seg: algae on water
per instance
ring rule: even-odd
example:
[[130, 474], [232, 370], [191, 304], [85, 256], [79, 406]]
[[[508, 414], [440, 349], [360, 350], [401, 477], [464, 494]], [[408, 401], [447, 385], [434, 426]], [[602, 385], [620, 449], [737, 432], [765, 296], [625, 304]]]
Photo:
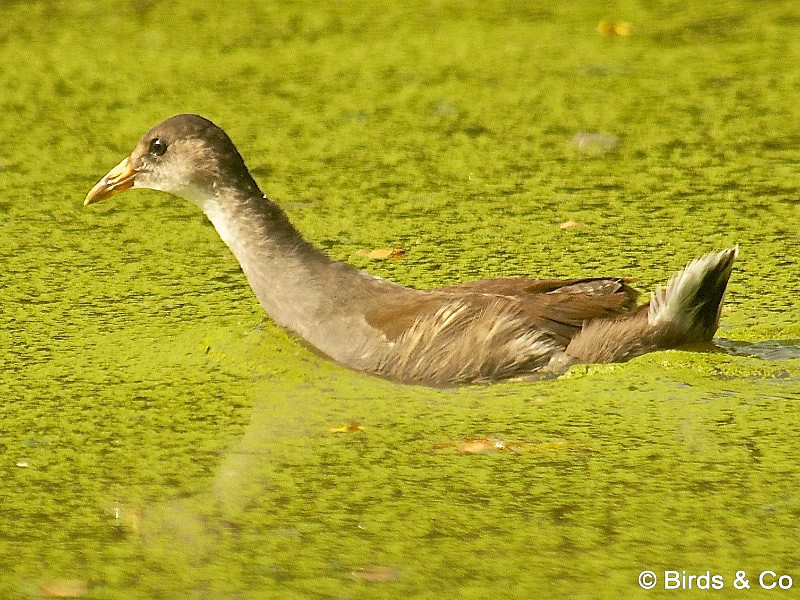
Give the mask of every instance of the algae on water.
[[[488, 597], [636, 597], [640, 571], [719, 572], [728, 586], [737, 570], [795, 574], [799, 477], [796, 459], [800, 293], [798, 25], [800, 14], [793, 2], [671, 5], [489, 2], [249, 2], [224, 8], [183, 2], [41, 1], [0, 4], [1, 72], [0, 267], [0, 597], [30, 598], [71, 581], [88, 598]], [[647, 292], [700, 253], [741, 244], [722, 319], [720, 353], [658, 352], [623, 365], [576, 368], [555, 381], [436, 390], [395, 384], [348, 371], [314, 355], [265, 318], [232, 256], [196, 208], [157, 193], [137, 192], [91, 211], [80, 206], [87, 189], [154, 123], [177, 112], [201, 112], [228, 130], [262, 186], [307, 237], [333, 255], [381, 276], [422, 288], [491, 276], [631, 276]], [[525, 452], [436, 452], [460, 439], [524, 443]], [[610, 152], [577, 152], [572, 140], [588, 132], [619, 141]], [[357, 254], [363, 248], [404, 248], [402, 261], [374, 261]], [[628, 36], [597, 34], [602, 19], [633, 25]], [[364, 581], [363, 573], [391, 573], [384, 581]], [[358, 432], [330, 432], [355, 422]]]

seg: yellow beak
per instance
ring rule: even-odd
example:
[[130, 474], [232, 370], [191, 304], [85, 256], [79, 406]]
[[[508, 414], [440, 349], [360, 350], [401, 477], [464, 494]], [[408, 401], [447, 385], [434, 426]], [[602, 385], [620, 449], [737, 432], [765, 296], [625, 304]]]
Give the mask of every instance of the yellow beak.
[[127, 157], [105, 175], [88, 193], [84, 201], [84, 205], [88, 205], [103, 200], [132, 187], [137, 173], [132, 164], [129, 157]]

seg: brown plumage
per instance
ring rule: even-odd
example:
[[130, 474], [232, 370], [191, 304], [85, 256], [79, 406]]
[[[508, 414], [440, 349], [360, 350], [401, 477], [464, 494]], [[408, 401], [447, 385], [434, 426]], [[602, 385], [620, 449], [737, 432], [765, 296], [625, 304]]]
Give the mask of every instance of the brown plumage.
[[606, 362], [626, 360], [646, 352], [711, 339], [717, 327], [723, 297], [737, 252], [735, 248], [703, 256], [671, 279], [666, 291], [656, 290], [649, 306], [636, 307], [637, 292], [622, 278], [539, 280], [519, 278], [489, 279], [424, 291], [401, 286], [332, 260], [304, 240], [278, 206], [262, 194], [229, 137], [213, 123], [196, 115], [177, 115], [146, 132], [129, 157], [112, 170], [86, 195], [86, 205], [133, 187], [163, 190], [200, 206], [239, 261], [262, 306], [277, 323], [293, 331], [326, 354], [346, 366], [406, 382], [440, 385], [533, 377], [540, 373], [561, 372], [574, 362]]

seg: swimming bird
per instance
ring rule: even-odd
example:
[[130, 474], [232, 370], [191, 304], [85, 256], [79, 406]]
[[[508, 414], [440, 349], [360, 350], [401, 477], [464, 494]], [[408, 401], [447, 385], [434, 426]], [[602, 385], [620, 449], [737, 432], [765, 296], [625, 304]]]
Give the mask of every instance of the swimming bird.
[[709, 253], [695, 260], [652, 293], [649, 304], [637, 306], [637, 292], [621, 277], [598, 277], [551, 280], [519, 278], [488, 279], [429, 290], [416, 290], [381, 278], [330, 258], [303, 238], [280, 207], [261, 191], [229, 136], [214, 123], [198, 115], [184, 114], [171, 117], [144, 134], [131, 153], [89, 190], [84, 202], [87, 206], [134, 187], [159, 190], [184, 199], [200, 208], [232, 251], [265, 311], [277, 324], [295, 333], [327, 356], [348, 367], [404, 382], [439, 386], [509, 379], [534, 379], [545, 373], [561, 373], [574, 363], [622, 362], [647, 352], [710, 341], [717, 329], [724, 295], [738, 248]]

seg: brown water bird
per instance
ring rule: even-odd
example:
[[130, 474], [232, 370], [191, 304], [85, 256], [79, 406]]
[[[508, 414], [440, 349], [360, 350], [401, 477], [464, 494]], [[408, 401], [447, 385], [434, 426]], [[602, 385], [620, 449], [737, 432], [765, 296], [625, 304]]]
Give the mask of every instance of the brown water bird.
[[653, 291], [649, 305], [636, 307], [637, 292], [621, 277], [605, 277], [559, 280], [515, 278], [489, 279], [425, 291], [405, 287], [333, 260], [304, 240], [280, 207], [262, 193], [227, 133], [203, 117], [188, 114], [171, 117], [146, 133], [129, 155], [94, 186], [84, 201], [88, 205], [133, 187], [161, 190], [189, 201], [202, 209], [239, 262], [260, 303], [276, 323], [296, 333], [329, 357], [348, 367], [405, 382], [442, 385], [509, 379], [532, 379], [543, 373], [560, 373], [573, 363], [620, 362], [648, 352], [711, 340], [718, 326], [722, 302], [738, 248], [706, 254], [672, 277], [666, 288]]

